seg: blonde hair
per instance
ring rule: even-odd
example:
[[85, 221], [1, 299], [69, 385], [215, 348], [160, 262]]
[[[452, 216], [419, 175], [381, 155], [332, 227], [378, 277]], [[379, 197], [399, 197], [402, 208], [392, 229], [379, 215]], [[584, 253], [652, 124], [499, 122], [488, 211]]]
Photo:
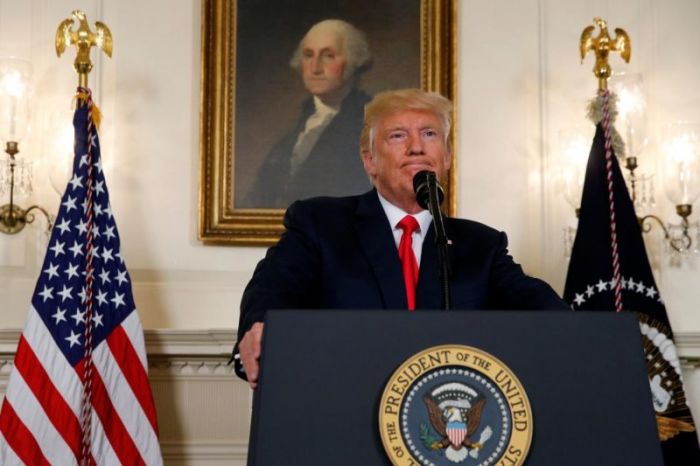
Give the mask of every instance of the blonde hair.
[[360, 145], [361, 151], [373, 151], [373, 141], [377, 124], [381, 120], [402, 110], [425, 110], [433, 112], [441, 122], [447, 150], [451, 153], [449, 134], [452, 122], [451, 118], [452, 104], [450, 100], [435, 92], [428, 92], [414, 88], [384, 91], [378, 94], [364, 107], [364, 122], [360, 137]]

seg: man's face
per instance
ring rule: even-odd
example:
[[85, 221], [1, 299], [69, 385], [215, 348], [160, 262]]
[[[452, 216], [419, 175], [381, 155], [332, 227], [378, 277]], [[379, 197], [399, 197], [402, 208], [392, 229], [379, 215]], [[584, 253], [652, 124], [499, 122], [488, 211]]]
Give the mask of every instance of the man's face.
[[306, 88], [310, 93], [324, 100], [333, 98], [340, 94], [345, 83], [344, 73], [347, 62], [342, 37], [336, 31], [322, 28], [317, 28], [309, 31], [303, 41], [301, 68], [303, 81]]
[[445, 181], [451, 160], [451, 155], [446, 146], [444, 133], [440, 120], [436, 114], [428, 110], [420, 110], [406, 109], [393, 114], [381, 120], [377, 123], [373, 138], [373, 150], [362, 153], [365, 170], [373, 180], [376, 188], [386, 199], [410, 213], [414, 213], [420, 210], [416, 202], [413, 187], [413, 176], [420, 171], [428, 170], [436, 173], [438, 180]]

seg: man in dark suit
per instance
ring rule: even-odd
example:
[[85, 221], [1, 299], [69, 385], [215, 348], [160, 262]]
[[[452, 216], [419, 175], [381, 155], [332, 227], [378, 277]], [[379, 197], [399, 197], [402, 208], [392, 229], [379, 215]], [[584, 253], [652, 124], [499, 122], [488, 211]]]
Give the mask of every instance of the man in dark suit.
[[[362, 195], [338, 198], [315, 198], [296, 202], [289, 207], [284, 220], [286, 231], [258, 265], [243, 295], [237, 347], [234, 351], [237, 373], [255, 387], [259, 370], [258, 361], [265, 312], [269, 309], [317, 308], [352, 309], [437, 309], [441, 307], [441, 294], [438, 273], [438, 262], [430, 214], [417, 204], [413, 188], [414, 174], [424, 170], [435, 172], [438, 178], [445, 181], [451, 162], [449, 140], [451, 103], [442, 96], [415, 89], [379, 93], [365, 108], [365, 121], [360, 140], [363, 166], [376, 189]], [[448, 218], [444, 225], [449, 239], [450, 280], [453, 309], [567, 309], [566, 305], [546, 283], [526, 275], [508, 254], [506, 234], [472, 221]]]
[[321, 195], [339, 196], [364, 192], [370, 185], [357, 159], [359, 152], [358, 138], [362, 127], [364, 106], [371, 98], [357, 87], [358, 78], [371, 65], [371, 57], [364, 33], [343, 20], [329, 19], [313, 25], [301, 41], [290, 63], [293, 68], [298, 70], [310, 97], [303, 102], [300, 116], [292, 130], [277, 142], [265, 157], [255, 181], [240, 206], [245, 207], [285, 208], [294, 200]]

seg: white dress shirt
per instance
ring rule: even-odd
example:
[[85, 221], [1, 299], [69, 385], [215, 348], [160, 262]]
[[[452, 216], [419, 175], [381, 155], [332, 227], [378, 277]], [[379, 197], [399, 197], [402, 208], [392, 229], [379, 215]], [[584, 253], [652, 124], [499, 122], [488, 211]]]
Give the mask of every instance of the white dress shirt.
[[377, 192], [381, 205], [392, 227], [392, 231], [397, 249], [397, 251], [403, 231], [397, 224], [407, 215], [412, 215], [418, 223], [419, 227], [412, 235], [412, 246], [416, 259], [418, 265], [420, 266], [422, 247], [429, 228], [432, 221], [432, 217], [429, 211], [423, 210], [416, 214], [409, 214], [400, 208], [394, 205], [387, 200], [378, 192]]
[[324, 104], [318, 97], [314, 96], [313, 99], [315, 111], [306, 121], [304, 130], [299, 134], [293, 150], [290, 167], [291, 174], [293, 175], [308, 157], [313, 148], [323, 132], [337, 114], [340, 109]]

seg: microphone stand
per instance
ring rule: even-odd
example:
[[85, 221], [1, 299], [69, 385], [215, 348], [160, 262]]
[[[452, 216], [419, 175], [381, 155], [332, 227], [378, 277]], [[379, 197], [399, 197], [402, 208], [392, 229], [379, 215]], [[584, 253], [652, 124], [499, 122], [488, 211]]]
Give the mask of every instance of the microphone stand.
[[433, 222], [436, 234], [435, 240], [438, 253], [439, 263], [439, 276], [440, 278], [444, 310], [451, 310], [451, 299], [449, 283], [449, 277], [450, 275], [448, 257], [448, 239], [445, 230], [442, 212], [440, 211], [438, 187], [434, 172], [429, 174], [433, 179], [428, 184], [428, 204], [430, 212], [433, 218]]

